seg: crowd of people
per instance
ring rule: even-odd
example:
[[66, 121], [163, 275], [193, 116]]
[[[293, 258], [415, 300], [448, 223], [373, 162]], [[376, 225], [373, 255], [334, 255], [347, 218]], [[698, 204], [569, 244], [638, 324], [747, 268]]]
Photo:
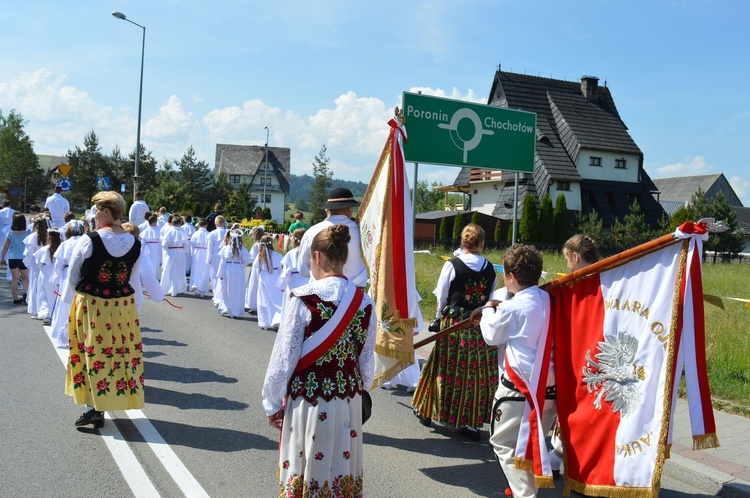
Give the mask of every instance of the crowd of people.
[[[368, 275], [360, 251], [359, 229], [350, 216], [358, 203], [348, 189], [333, 189], [325, 206], [326, 220], [307, 229], [300, 216], [290, 230], [291, 247], [283, 255], [275, 249], [274, 239], [261, 226], [253, 230], [251, 248], [244, 247], [242, 228], [227, 226], [219, 204], [209, 218], [195, 219], [151, 211], [138, 192], [129, 212], [130, 222], [122, 223], [126, 202], [116, 192], [99, 192], [86, 219], [32, 206], [30, 219], [12, 210], [7, 200], [0, 211], [0, 242], [15, 305], [25, 305], [28, 313], [51, 327], [51, 336], [60, 346], [69, 348], [65, 392], [87, 408], [74, 425], [103, 427], [106, 411], [142, 408], [144, 401], [143, 353], [138, 314], [145, 290], [154, 301], [190, 291], [201, 298], [210, 292], [220, 315], [234, 318], [253, 312], [261, 328], [278, 331], [263, 385], [263, 405], [270, 425], [280, 430], [279, 467], [279, 496], [296, 495], [312, 488], [338, 496], [362, 496], [362, 447], [363, 399], [373, 382], [376, 322], [374, 303], [364, 292]], [[534, 247], [516, 243], [503, 254], [502, 286], [497, 288], [495, 267], [483, 256], [485, 231], [471, 223], [461, 233], [461, 248], [444, 264], [435, 288], [436, 314], [431, 330], [438, 331], [469, 319], [470, 325], [438, 339], [421, 371], [417, 361], [407, 374], [406, 389], [413, 394], [413, 412], [423, 425], [446, 424], [471, 440], [480, 440], [480, 427], [490, 423], [490, 442], [514, 496], [535, 496], [536, 486], [533, 474], [516, 468], [514, 451], [526, 400], [523, 390], [540, 365], [536, 360], [540, 339], [549, 323], [549, 296], [537, 286], [542, 272], [542, 256]], [[551, 432], [552, 451], [543, 457], [555, 465], [562, 459], [562, 443], [554, 429], [555, 405], [554, 365], [550, 366], [546, 382], [548, 396], [539, 419]], [[577, 235], [562, 248], [570, 272], [597, 261], [596, 246], [590, 238]]]

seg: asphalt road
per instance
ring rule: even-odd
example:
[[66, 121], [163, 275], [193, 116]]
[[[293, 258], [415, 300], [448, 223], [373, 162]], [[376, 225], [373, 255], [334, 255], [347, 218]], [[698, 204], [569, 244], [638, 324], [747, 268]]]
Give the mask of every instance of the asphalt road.
[[[201, 299], [191, 295], [169, 298], [181, 311], [163, 303], [146, 302], [141, 313], [145, 353], [146, 405], [142, 411], [111, 412], [103, 430], [73, 428], [73, 423], [83, 410], [63, 393], [66, 351], [53, 347], [40, 321], [31, 319], [20, 306], [13, 306], [9, 286], [3, 278], [0, 289], [0, 393], [0, 497], [43, 496], [158, 496], [267, 497], [276, 494], [277, 432], [268, 426], [261, 405], [261, 387], [275, 332], [261, 330], [251, 314], [237, 320], [218, 316], [208, 297]], [[505, 483], [488, 442], [487, 426], [480, 442], [470, 442], [447, 427], [422, 427], [410, 411], [410, 396], [403, 391], [374, 390], [373, 394], [373, 416], [365, 427], [365, 495], [381, 497], [441, 497], [504, 496]], [[663, 477], [661, 497], [709, 496], [675, 478]], [[562, 481], [556, 480], [557, 489], [540, 491], [541, 497], [562, 496]]]

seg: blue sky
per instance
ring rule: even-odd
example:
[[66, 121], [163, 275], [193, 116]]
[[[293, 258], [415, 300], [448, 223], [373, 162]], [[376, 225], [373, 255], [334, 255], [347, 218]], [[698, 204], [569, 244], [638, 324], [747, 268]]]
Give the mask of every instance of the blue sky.
[[[110, 16], [114, 10], [147, 27], [141, 140], [157, 159], [178, 159], [192, 143], [199, 158], [214, 166], [215, 143], [264, 144], [268, 125], [271, 145], [291, 148], [293, 174], [311, 173], [314, 156], [325, 143], [336, 178], [368, 181], [387, 135], [387, 121], [406, 90], [486, 103], [498, 63], [505, 70], [575, 81], [583, 75], [595, 75], [610, 88], [621, 116], [644, 155], [645, 168], [653, 178], [723, 172], [745, 205], [750, 207], [750, 162], [746, 148], [750, 138], [750, 38], [747, 21], [750, 17], [750, 2], [743, 0], [661, 0], [641, 1], [576, 0], [350, 1], [304, 1], [262, 2], [231, 0], [89, 0], [0, 2], [0, 110], [21, 112], [37, 153], [63, 155], [93, 129], [107, 154], [116, 145], [128, 152], [135, 144], [142, 29]], [[420, 164], [419, 180], [447, 182], [454, 180], [457, 169]]]

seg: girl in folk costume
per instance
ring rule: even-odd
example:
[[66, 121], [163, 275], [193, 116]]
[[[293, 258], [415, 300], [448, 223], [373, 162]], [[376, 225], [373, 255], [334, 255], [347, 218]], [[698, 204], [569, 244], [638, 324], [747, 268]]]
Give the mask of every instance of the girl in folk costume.
[[177, 295], [187, 291], [186, 264], [186, 260], [189, 254], [189, 241], [184, 231], [179, 228], [182, 224], [182, 218], [178, 215], [172, 215], [172, 219], [170, 229], [162, 233], [161, 242], [162, 248], [166, 253], [161, 281], [161, 286], [165, 294]]
[[25, 248], [24, 255], [24, 263], [29, 270], [29, 287], [27, 297], [27, 312], [34, 318], [42, 319], [37, 316], [39, 304], [38, 294], [39, 266], [33, 255], [47, 243], [48, 233], [48, 219], [44, 215], [40, 215], [33, 219], [33, 232], [24, 239]]
[[158, 219], [157, 215], [151, 214], [148, 220], [148, 226], [144, 229], [140, 231], [140, 240], [143, 246], [143, 255], [149, 259], [151, 267], [155, 276], [158, 280], [160, 268], [162, 261], [162, 251], [160, 243], [160, 232], [157, 221]]
[[227, 232], [225, 239], [226, 243], [219, 253], [220, 261], [217, 274], [222, 281], [222, 299], [219, 305], [219, 312], [224, 316], [233, 318], [244, 315], [244, 291], [246, 286], [245, 275], [245, 267], [251, 262], [249, 253], [242, 243], [242, 231], [237, 228]]
[[207, 221], [204, 219], [200, 219], [197, 230], [193, 234], [190, 239], [191, 253], [191, 266], [190, 285], [195, 294], [203, 298], [209, 287], [209, 267], [207, 254], [209, 234], [207, 230]]
[[[261, 247], [260, 240], [265, 234], [265, 227], [261, 225], [256, 227], [250, 232], [253, 239], [253, 244], [249, 251], [251, 260], [254, 262], [258, 255]], [[245, 309], [246, 309], [254, 313], [257, 309], [257, 289], [253, 289], [248, 284], [245, 297]]]
[[105, 191], [95, 195], [97, 231], [84, 235], [75, 245], [70, 259], [69, 280], [76, 290], [69, 316], [70, 349], [66, 377], [66, 394], [73, 396], [75, 403], [88, 405], [88, 409], [75, 422], [76, 426], [93, 425], [101, 428], [104, 424], [104, 411], [138, 409], [144, 407], [144, 388], [142, 342], [132, 283], [137, 279], [140, 254], [140, 242], [122, 228], [120, 222], [125, 206], [125, 200], [117, 192]]
[[278, 496], [301, 496], [304, 491], [316, 490], [320, 496], [363, 496], [362, 393], [372, 384], [376, 327], [373, 301], [342, 275], [348, 252], [349, 230], [345, 225], [332, 225], [314, 236], [311, 248], [311, 271], [316, 280], [294, 290], [277, 335], [264, 381], [263, 404], [270, 425], [280, 430]]
[[[224, 240], [226, 232], [225, 221], [223, 215], [218, 215], [214, 218], [215, 228], [209, 232], [206, 258], [209, 269], [209, 279], [213, 293], [212, 299], [214, 306], [218, 307], [221, 300], [221, 282], [217, 276], [217, 271], [220, 260], [219, 253], [224, 244]], [[206, 221], [210, 224], [208, 218]]]
[[[164, 300], [164, 292], [160, 285], [159, 281], [155, 278], [153, 270], [150, 266], [150, 261], [144, 257], [144, 248], [141, 244], [141, 259], [139, 260], [138, 277], [132, 280], [132, 285], [134, 289], [134, 295], [136, 307], [140, 317], [141, 306], [145, 300], [144, 293], [144, 288], [153, 302], [160, 302]], [[139, 227], [132, 223], [122, 223], [122, 228], [137, 239], [139, 238]]]
[[249, 279], [248, 286], [256, 295], [258, 325], [264, 329], [278, 327], [281, 319], [283, 295], [282, 291], [276, 286], [281, 270], [281, 264], [282, 256], [273, 249], [273, 237], [265, 234], [260, 240], [260, 250], [258, 256], [254, 259]]
[[[473, 440], [479, 440], [478, 428], [490, 420], [493, 397], [498, 384], [497, 371], [497, 349], [486, 344], [477, 323], [437, 340], [423, 369], [412, 402], [415, 414], [423, 425], [429, 426], [433, 420], [458, 428], [460, 433]], [[434, 293], [437, 298], [437, 310], [441, 330], [468, 318], [473, 310], [486, 302], [494, 289], [496, 277], [493, 265], [481, 255], [485, 240], [484, 231], [479, 225], [469, 224], [463, 230], [461, 236], [462, 254], [446, 262], [442, 270]]]
[[[2, 254], [0, 254], [0, 260], [7, 260], [10, 274], [10, 282], [14, 305], [21, 305], [25, 304], [29, 285], [29, 279], [27, 266], [23, 263], [23, 256], [25, 248], [24, 240], [29, 233], [24, 215], [20, 213], [14, 213], [12, 219], [11, 225], [2, 248]], [[18, 296], [18, 286], [19, 278], [22, 282], [23, 297]]]
[[55, 253], [54, 266], [60, 283], [58, 300], [51, 319], [51, 337], [59, 347], [69, 347], [68, 328], [68, 317], [75, 290], [71, 285], [68, 277], [70, 259], [76, 243], [85, 232], [86, 226], [82, 220], [72, 220], [65, 225], [66, 237]]
[[309, 282], [309, 279], [301, 276], [299, 272], [299, 267], [298, 258], [300, 257], [299, 250], [299, 244], [307, 228], [298, 228], [291, 233], [291, 248], [284, 256], [281, 261], [282, 270], [275, 285], [283, 291], [282, 312], [286, 307], [290, 294], [293, 289]]
[[44, 325], [49, 325], [51, 322], [51, 317], [58, 299], [59, 291], [59, 279], [55, 271], [54, 266], [55, 255], [59, 248], [61, 243], [61, 234], [59, 229], [50, 229], [48, 232], [48, 244], [36, 251], [33, 256], [39, 268], [39, 274], [37, 286], [38, 310], [37, 317], [43, 320]]

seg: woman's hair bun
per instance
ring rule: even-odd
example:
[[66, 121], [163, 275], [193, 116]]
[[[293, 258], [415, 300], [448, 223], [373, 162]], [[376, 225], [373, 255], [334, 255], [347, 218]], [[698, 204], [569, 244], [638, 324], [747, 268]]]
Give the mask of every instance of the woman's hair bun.
[[331, 239], [337, 246], [347, 245], [351, 239], [348, 226], [341, 224], [331, 226], [328, 230], [329, 230], [331, 234]]

